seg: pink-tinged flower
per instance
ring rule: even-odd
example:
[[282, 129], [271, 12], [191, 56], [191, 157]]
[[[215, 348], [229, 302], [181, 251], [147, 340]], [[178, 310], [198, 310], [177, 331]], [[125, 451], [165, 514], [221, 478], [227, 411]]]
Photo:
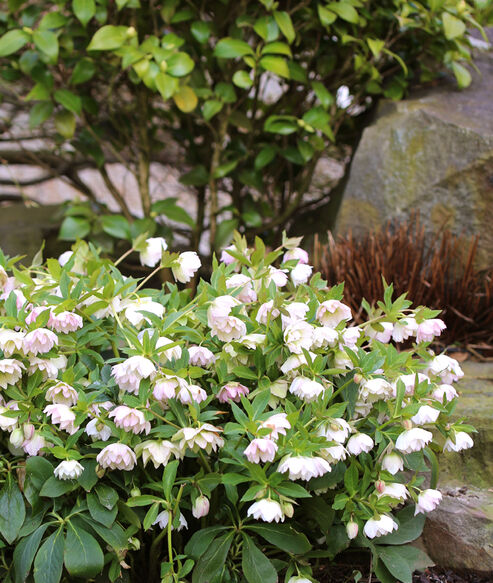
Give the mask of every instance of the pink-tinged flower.
[[375, 378], [361, 382], [359, 393], [359, 398], [366, 401], [366, 400], [375, 401], [385, 399], [391, 396], [393, 392], [392, 387], [389, 382], [381, 378]]
[[274, 460], [278, 447], [276, 443], [272, 440], [264, 438], [255, 438], [247, 447], [243, 453], [251, 463], [270, 462]]
[[405, 388], [405, 395], [409, 396], [414, 394], [415, 388], [420, 384], [426, 382], [429, 384], [430, 382], [429, 378], [423, 373], [418, 373], [416, 374], [412, 374], [402, 375], [397, 378], [392, 384], [393, 396], [397, 396], [397, 385], [398, 381], [403, 381]]
[[300, 302], [292, 302], [285, 304], [281, 307], [287, 312], [288, 315], [282, 315], [282, 322], [283, 330], [290, 324], [302, 320], [306, 320], [306, 315], [309, 310], [309, 306], [304, 303]]
[[342, 444], [337, 444], [337, 445], [322, 449], [319, 453], [326, 459], [331, 463], [337, 463], [338, 461], [345, 460], [347, 456], [347, 452]]
[[43, 376], [43, 380], [56, 380], [60, 369], [66, 368], [66, 358], [63, 354], [58, 357], [51, 359], [43, 359], [36, 357], [30, 357], [29, 360], [30, 365], [28, 369], [28, 375], [32, 375], [39, 370]]
[[281, 507], [279, 503], [270, 499], [261, 499], [250, 506], [247, 512], [247, 515], [252, 517], [257, 520], [261, 520], [265, 522], [283, 522], [285, 518]]
[[210, 507], [209, 499], [206, 496], [202, 495], [196, 498], [192, 506], [192, 515], [197, 519], [201, 518], [208, 515]]
[[454, 359], [444, 354], [442, 354], [432, 359], [428, 364], [427, 369], [429, 374], [437, 376], [441, 379], [443, 383], [448, 384], [458, 380], [464, 376], [464, 374], [458, 362]]
[[[286, 430], [291, 428], [291, 424], [287, 419], [287, 413], [279, 413], [277, 414], [271, 415], [268, 419], [262, 422], [259, 427], [262, 428], [267, 428], [271, 430], [271, 432], [268, 436], [269, 439], [276, 440], [278, 439], [280, 435], [286, 435]], [[272, 384], [271, 386], [271, 393], [272, 391]]]
[[391, 341], [394, 326], [393, 323], [387, 322], [378, 322], [379, 327], [383, 327], [383, 330], [379, 330], [372, 326], [367, 327], [365, 331], [369, 338], [373, 339], [382, 343], [387, 343]]
[[418, 501], [416, 505], [415, 511], [415, 515], [421, 513], [425, 513], [433, 511], [440, 503], [442, 499], [442, 494], [438, 490], [432, 489], [428, 489], [421, 492], [418, 497]]
[[78, 394], [76, 390], [69, 385], [65, 383], [60, 381], [54, 385], [49, 388], [46, 392], [45, 396], [46, 400], [56, 403], [64, 404], [70, 407], [76, 404], [78, 400]]
[[309, 480], [315, 477], [319, 477], [331, 471], [331, 466], [326, 460], [320, 457], [296, 456], [286, 456], [280, 463], [277, 470], [280, 473], [284, 473], [288, 472], [289, 479], [294, 481], [298, 479]]
[[266, 341], [266, 334], [253, 333], [252, 334], [248, 334], [239, 340], [240, 344], [251, 350], [254, 350], [260, 346], [265, 345]]
[[374, 442], [372, 438], [368, 435], [363, 433], [357, 433], [348, 440], [346, 447], [349, 452], [354, 455], [358, 455], [364, 452], [367, 453], [374, 447]]
[[0, 387], [5, 389], [10, 385], [15, 385], [22, 377], [22, 371], [26, 369], [23, 363], [17, 360], [4, 358], [0, 360]]
[[7, 284], [9, 277], [8, 279], [8, 275], [4, 267], [2, 266], [0, 266], [0, 287], [4, 288], [3, 287]]
[[106, 425], [101, 421], [95, 418], [89, 421], [86, 426], [85, 429], [86, 434], [91, 437], [95, 441], [107, 441], [112, 435], [111, 428]]
[[[172, 360], [177, 360], [181, 357], [182, 353], [182, 349], [179, 345], [173, 346], [174, 342], [166, 337], [159, 337], [156, 343], [156, 349], [158, 349], [159, 355], [159, 359], [161, 363], [165, 363]], [[170, 348], [164, 348], [168, 346], [171, 346]]]
[[9, 358], [15, 352], [19, 353], [23, 353], [23, 343], [25, 335], [23, 332], [17, 332], [12, 330], [6, 329], [0, 329], [0, 348], [4, 354], [4, 358]]
[[313, 267], [309, 265], [298, 263], [291, 271], [290, 276], [292, 281], [295, 286], [306, 283], [309, 279], [312, 273]]
[[51, 314], [48, 324], [52, 329], [59, 333], [68, 333], [73, 332], [83, 327], [83, 318], [79, 315], [68, 311], [64, 311], [58, 314]]
[[295, 260], [302, 264], [308, 264], [309, 260], [309, 256], [306, 251], [299, 247], [295, 247], [286, 251], [283, 257], [283, 262]]
[[274, 282], [275, 286], [279, 288], [285, 286], [288, 281], [288, 277], [286, 271], [288, 270], [283, 270], [279, 269], [269, 266], [268, 269], [268, 273], [266, 277], [266, 285], [269, 286], [271, 282]]
[[228, 295], [224, 295], [216, 298], [212, 301], [207, 310], [208, 326], [212, 328], [218, 325], [218, 323], [229, 316], [233, 307], [241, 305], [241, 303], [235, 297]]
[[194, 402], [197, 403], [203, 402], [207, 398], [207, 394], [205, 390], [199, 386], [194, 384], [182, 383], [179, 390], [177, 394], [177, 399], [183, 404], [190, 404]]
[[404, 484], [397, 483], [388, 483], [390, 484], [385, 484], [382, 490], [378, 491], [377, 495], [379, 498], [383, 496], [388, 496], [397, 500], [404, 501], [408, 496], [408, 492]]
[[0, 406], [0, 428], [4, 431], [12, 431], [16, 427], [17, 423], [17, 417], [8, 417], [4, 414], [12, 410], [17, 410], [10, 407], [6, 407]]
[[224, 263], [225, 265], [229, 265], [235, 262], [236, 260], [233, 256], [228, 253], [228, 251], [237, 251], [236, 246], [234, 245], [230, 245], [222, 250], [220, 258], [220, 261]]
[[101, 415], [102, 411], [108, 411], [114, 408], [115, 404], [110, 401], [104, 401], [102, 402], [95, 402], [89, 405], [88, 410], [89, 414], [94, 417], [97, 417]]
[[[307, 364], [307, 360], [304, 354], [294, 354], [288, 358], [280, 367], [280, 369], [283, 374], [287, 374], [294, 370], [298, 369], [301, 366]], [[317, 356], [313, 353], [309, 351], [310, 358], [313, 360]]]
[[117, 407], [109, 413], [109, 417], [114, 419], [115, 425], [125, 431], [137, 434], [144, 432], [148, 434], [151, 428], [150, 422], [145, 420], [145, 416], [141, 411], [123, 405]]
[[441, 403], [451, 401], [455, 398], [459, 396], [455, 388], [449, 384], [440, 384], [433, 390], [432, 397]]
[[353, 364], [351, 360], [345, 351], [341, 350], [334, 353], [334, 366], [337, 368], [344, 369], [348, 370], [353, 368]]
[[303, 354], [303, 349], [308, 350], [311, 348], [313, 341], [314, 328], [305, 321], [300, 320], [291, 323], [287, 326], [284, 332], [284, 343], [291, 353], [298, 354]]
[[[167, 529], [169, 521], [170, 516], [168, 511], [164, 509], [164, 511], [157, 515], [156, 519], [153, 523], [153, 525], [158, 525], [163, 530]], [[184, 528], [188, 528], [188, 524], [184, 516], [180, 512], [179, 521], [179, 525], [176, 530], [179, 532]], [[171, 530], [174, 530], [174, 527], [172, 525]]]
[[422, 450], [433, 438], [433, 434], [429, 431], [416, 427], [403, 431], [398, 437], [395, 446], [401, 452], [408, 454]]
[[419, 409], [415, 415], [410, 418], [416, 425], [422, 425], [431, 423], [435, 423], [438, 418], [440, 411], [428, 405], [422, 405]]
[[255, 316], [256, 321], [267, 326], [267, 322], [276, 319], [280, 314], [280, 310], [274, 307], [274, 300], [267, 301], [269, 302], [264, 303], [260, 306], [258, 311], [256, 317]]
[[470, 435], [464, 432], [454, 432], [454, 436], [455, 440], [450, 437], [447, 438], [444, 445], [444, 451], [452, 451], [457, 452], [466, 449], [473, 448], [474, 443]]
[[440, 319], [430, 319], [425, 321], [418, 325], [416, 333], [416, 343], [429, 342], [433, 341], [435, 336], [439, 336], [446, 327], [445, 323]]
[[323, 326], [334, 328], [341, 322], [350, 320], [352, 316], [351, 310], [348, 306], [337, 300], [333, 299], [332, 300], [328, 300], [320, 304], [316, 313], [316, 317]]
[[249, 389], [245, 386], [237, 382], [230, 382], [221, 387], [217, 395], [218, 400], [222, 403], [226, 403], [232, 401], [236, 402], [240, 402], [242, 394], [244, 396], [249, 395]]
[[313, 332], [313, 336], [312, 349], [334, 347], [337, 345], [339, 337], [338, 333], [334, 329], [327, 327], [316, 327]]
[[149, 441], [140, 442], [135, 448], [135, 452], [137, 456], [142, 456], [144, 468], [147, 464], [150, 460], [156, 469], [160, 466], [166, 466], [171, 456], [180, 457], [180, 453], [172, 442], [166, 440], [156, 441], [149, 440]]
[[47, 405], [43, 411], [46, 414], [51, 417], [51, 422], [54, 424], [59, 425], [60, 429], [66, 431], [70, 434], [74, 433], [79, 429], [73, 425], [76, 417], [74, 412], [66, 405], [62, 404], [53, 404], [51, 405]]
[[232, 316], [228, 316], [217, 321], [211, 329], [211, 335], [216, 337], [223, 342], [229, 342], [239, 339], [245, 335], [247, 331], [245, 323], [237, 317]]
[[358, 524], [355, 522], [351, 521], [346, 524], [346, 532], [349, 539], [352, 540], [358, 535], [359, 529]]
[[132, 356], [126, 360], [112, 367], [112, 373], [111, 373], [119, 387], [121, 389], [131, 393], [138, 394], [141, 379], [149, 378], [155, 371], [155, 367], [152, 361], [142, 356]]
[[249, 303], [257, 301], [257, 295], [253, 287], [253, 282], [251, 278], [245, 275], [241, 274], [236, 274], [229, 277], [226, 281], [226, 288], [234, 291], [239, 290], [239, 293], [234, 295], [243, 303]]
[[370, 519], [365, 523], [363, 531], [366, 537], [371, 539], [388, 534], [394, 530], [398, 530], [398, 524], [394, 521], [392, 517], [388, 515], [382, 515], [377, 519]]
[[187, 427], [180, 430], [173, 436], [172, 441], [178, 441], [178, 447], [180, 451], [184, 451], [187, 447], [196, 453], [200, 449], [204, 449], [208, 454], [224, 446], [224, 440], [219, 434], [222, 430], [208, 423], [204, 423], [198, 428]]
[[145, 321], [150, 322], [150, 320], [146, 313], [148, 312], [162, 319], [165, 310], [164, 306], [148, 297], [140, 297], [136, 300], [125, 301], [122, 306], [125, 317], [132, 325], [138, 328]]
[[23, 345], [24, 351], [25, 353], [29, 353], [35, 356], [38, 354], [48, 352], [56, 345], [58, 345], [58, 336], [53, 332], [45, 328], [38, 328], [26, 334]]
[[132, 449], [126, 445], [117, 442], [109, 445], [102, 449], [100, 453], [97, 455], [96, 462], [103, 468], [113, 470], [117, 469], [129, 471], [133, 469], [137, 462], [136, 456]]
[[329, 421], [321, 426], [318, 431], [318, 435], [326, 437], [330, 441], [335, 441], [340, 443], [344, 443], [348, 436], [351, 432], [351, 428], [349, 424], [344, 419], [340, 418], [334, 418]]
[[387, 454], [383, 457], [382, 462], [382, 470], [388, 471], [390, 474], [394, 475], [398, 473], [399, 471], [403, 471], [404, 467], [402, 457], [398, 454], [394, 452]]
[[363, 331], [357, 326], [353, 326], [349, 327], [342, 331], [341, 336], [341, 350], [344, 346], [352, 349], [356, 347], [358, 341]]
[[60, 463], [54, 470], [54, 474], [58, 479], [63, 480], [73, 480], [78, 478], [83, 474], [84, 468], [78, 461], [74, 460], [65, 460]]
[[59, 256], [58, 259], [59, 264], [63, 267], [65, 265], [66, 265], [73, 255], [73, 251], [69, 250], [67, 251], [66, 251]]
[[394, 329], [393, 327], [392, 337], [395, 342], [402, 342], [415, 335], [417, 331], [418, 325], [415, 318], [408, 316], [394, 323]]
[[145, 249], [141, 251], [139, 256], [141, 264], [148, 267], [154, 267], [161, 262], [162, 255], [163, 251], [166, 251], [168, 246], [164, 238], [160, 237], [152, 237], [145, 240]]
[[166, 375], [166, 376], [158, 378], [154, 384], [153, 393], [154, 398], [159, 401], [164, 403], [170, 399], [176, 398], [178, 391], [182, 388], [186, 388], [187, 384], [185, 380], [175, 376], [170, 376]]
[[308, 378], [301, 376], [297, 376], [292, 382], [289, 389], [289, 392], [297, 396], [304, 401], [309, 402], [316, 400], [324, 391], [323, 385], [315, 381]]
[[201, 262], [196, 252], [187, 251], [180, 254], [180, 255], [173, 263], [171, 267], [174, 279], [182, 283], [188, 283], [192, 278], [201, 266]]
[[44, 437], [40, 434], [35, 431], [30, 434], [29, 438], [26, 435], [26, 438], [22, 445], [24, 452], [29, 456], [35, 456], [40, 455], [39, 453], [41, 449], [49, 445], [46, 441]]
[[207, 367], [213, 364], [216, 358], [213, 352], [207, 348], [203, 346], [188, 346], [189, 358], [189, 364], [192, 366]]

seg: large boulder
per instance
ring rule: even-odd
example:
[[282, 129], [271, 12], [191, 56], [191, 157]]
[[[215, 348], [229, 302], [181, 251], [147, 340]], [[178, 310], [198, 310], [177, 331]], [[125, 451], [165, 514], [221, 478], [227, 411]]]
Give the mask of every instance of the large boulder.
[[493, 262], [493, 129], [493, 52], [479, 54], [476, 60], [482, 75], [476, 75], [470, 88], [460, 91], [450, 82], [400, 102], [381, 102], [374, 123], [365, 129], [353, 160], [337, 221], [337, 232], [343, 233], [351, 229], [355, 235], [361, 235], [384, 224], [390, 219], [406, 220], [418, 208], [423, 222], [429, 232], [438, 232], [446, 226], [454, 232], [480, 236], [478, 267], [489, 267]]

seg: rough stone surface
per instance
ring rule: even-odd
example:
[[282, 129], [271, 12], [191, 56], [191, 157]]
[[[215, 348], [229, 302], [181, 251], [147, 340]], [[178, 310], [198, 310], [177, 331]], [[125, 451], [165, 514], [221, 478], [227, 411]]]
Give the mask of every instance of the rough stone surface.
[[493, 51], [478, 55], [477, 63], [483, 75], [474, 75], [473, 84], [467, 90], [458, 91], [449, 83], [397, 103], [385, 102], [380, 106], [375, 122], [365, 130], [355, 155], [338, 218], [337, 231], [342, 233], [350, 229], [358, 236], [384, 224], [390, 219], [406, 219], [419, 208], [422, 221], [429, 232], [436, 232], [446, 226], [459, 233], [480, 235], [478, 265], [485, 268], [493, 263], [493, 134]]

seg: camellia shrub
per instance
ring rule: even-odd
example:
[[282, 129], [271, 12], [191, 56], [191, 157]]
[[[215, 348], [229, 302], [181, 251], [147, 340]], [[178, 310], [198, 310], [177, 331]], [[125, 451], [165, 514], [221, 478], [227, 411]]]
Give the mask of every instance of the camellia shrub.
[[[354, 327], [350, 309], [341, 302], [342, 285], [330, 288], [312, 269], [298, 239], [285, 239], [282, 247], [267, 253], [260, 239], [252, 249], [239, 237], [214, 265], [210, 282], [200, 281], [195, 296], [177, 284], [189, 282], [201, 265], [195, 252], [168, 253], [164, 239], [140, 239], [133, 244], [144, 265], [171, 270], [176, 281], [159, 290], [145, 288], [145, 282], [123, 276], [115, 263], [101, 257], [93, 246], [81, 241], [59, 259], [37, 260], [27, 268], [1, 254], [0, 378], [1, 396], [0, 425], [3, 444], [0, 473], [3, 484], [0, 493], [1, 575], [4, 582], [54, 583], [73, 580], [217, 583], [275, 583], [281, 576], [289, 583], [315, 581], [314, 568], [352, 545], [372, 553], [374, 569], [381, 581], [410, 583], [413, 569], [428, 563], [421, 550], [404, 545], [421, 534], [425, 513], [439, 505], [436, 451], [471, 448], [473, 427], [449, 420], [458, 394], [452, 384], [463, 375], [458, 363], [444, 354], [433, 355], [428, 343], [445, 328], [437, 314], [424, 307], [412, 308], [403, 295], [392, 302], [392, 287], [366, 322]], [[413, 349], [399, 351], [399, 342], [413, 338]]]

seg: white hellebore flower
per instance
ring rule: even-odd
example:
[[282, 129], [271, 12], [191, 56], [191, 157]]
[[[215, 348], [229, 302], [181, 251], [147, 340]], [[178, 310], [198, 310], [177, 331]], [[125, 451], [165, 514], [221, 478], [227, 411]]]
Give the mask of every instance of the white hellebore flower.
[[359, 392], [359, 398], [366, 401], [367, 400], [373, 401], [385, 399], [391, 396], [393, 392], [392, 387], [389, 382], [381, 378], [373, 378], [365, 381], [361, 384]]
[[383, 457], [382, 462], [382, 469], [394, 475], [401, 471], [404, 469], [402, 457], [398, 454], [394, 452], [387, 454]]
[[338, 333], [334, 329], [327, 327], [315, 327], [313, 334], [313, 339], [312, 348], [322, 348], [333, 347], [337, 345], [339, 337]]
[[348, 306], [337, 300], [333, 299], [321, 303], [316, 312], [316, 317], [323, 326], [334, 328], [341, 322], [350, 320], [352, 316], [351, 310]]
[[51, 314], [48, 324], [49, 326], [59, 333], [64, 333], [64, 334], [76, 331], [78, 329], [83, 327], [83, 318], [79, 315], [68, 311], [64, 311], [58, 314]]
[[[158, 514], [153, 524], [154, 525], [158, 524], [162, 531], [168, 527], [169, 519], [169, 512], [166, 510]], [[180, 531], [184, 528], [188, 528], [188, 524], [184, 516], [180, 512], [179, 521], [179, 527], [175, 530]], [[175, 528], [172, 526], [171, 531]]]
[[341, 418], [335, 418], [320, 427], [318, 433], [319, 436], [325, 436], [328, 440], [333, 441], [340, 443], [344, 443], [351, 432], [351, 428], [347, 421]]
[[433, 434], [429, 431], [415, 427], [404, 431], [398, 436], [395, 446], [401, 452], [408, 454], [422, 450], [433, 438]]
[[427, 342], [431, 342], [435, 336], [439, 336], [446, 327], [445, 323], [440, 319], [430, 319], [426, 320], [417, 326], [416, 337], [416, 343]]
[[210, 504], [209, 500], [206, 496], [202, 495], [196, 498], [193, 504], [192, 509], [192, 515], [197, 519], [201, 518], [209, 514]]
[[363, 433], [356, 433], [347, 441], [346, 447], [349, 452], [354, 455], [358, 455], [364, 452], [367, 453], [374, 447], [374, 442], [372, 438], [368, 435]]
[[101, 450], [96, 459], [99, 465], [103, 468], [112, 470], [117, 469], [129, 471], [133, 469], [137, 462], [135, 453], [128, 446], [121, 443], [114, 443], [107, 446]]
[[366, 332], [368, 336], [372, 339], [376, 340], [383, 343], [387, 343], [391, 341], [394, 326], [393, 323], [387, 322], [378, 322], [379, 327], [383, 327], [383, 330], [378, 330], [372, 326], [367, 327]]
[[412, 317], [407, 317], [402, 319], [395, 323], [393, 328], [392, 337], [395, 342], [402, 342], [415, 335], [418, 327], [416, 320]]
[[145, 240], [146, 247], [140, 254], [140, 261], [142, 265], [150, 267], [155, 267], [161, 260], [163, 251], [167, 251], [167, 244], [164, 238], [160, 237], [152, 237]]
[[43, 411], [46, 415], [51, 416], [51, 423], [59, 425], [60, 429], [64, 430], [71, 434], [75, 433], [78, 429], [78, 427], [74, 427], [74, 423], [76, 416], [74, 412], [65, 404], [54, 404], [50, 405], [47, 405]]
[[5, 358], [0, 360], [0, 388], [6, 389], [8, 385], [15, 385], [22, 377], [22, 371], [26, 369], [23, 363], [17, 360], [13, 359], [7, 359]]
[[301, 376], [297, 376], [292, 382], [289, 389], [289, 392], [297, 396], [301, 399], [307, 402], [311, 402], [317, 399], [319, 395], [323, 393], [324, 389], [323, 385], [315, 381], [308, 378]]
[[141, 297], [136, 300], [126, 301], [123, 306], [126, 319], [137, 328], [145, 321], [149, 321], [146, 315], [146, 312], [152, 313], [160, 319], [163, 315], [165, 310], [164, 306], [157, 302], [152, 301], [152, 299], [148, 297]]
[[156, 469], [161, 465], [166, 466], [171, 456], [180, 457], [179, 452], [175, 445], [171, 442], [166, 440], [160, 441], [156, 441], [148, 440], [137, 444], [135, 448], [135, 452], [137, 456], [142, 455], [143, 466], [145, 467], [150, 459]]
[[180, 256], [173, 263], [171, 267], [174, 276], [176, 280], [182, 283], [188, 283], [192, 278], [201, 266], [201, 262], [196, 252], [187, 251], [180, 254]]
[[111, 437], [112, 433], [111, 428], [106, 425], [102, 422], [95, 418], [88, 422], [85, 428], [85, 433], [89, 436], [95, 441], [101, 440], [102, 441], [107, 441]]
[[22, 353], [23, 349], [23, 342], [25, 335], [23, 332], [18, 332], [8, 329], [0, 329], [0, 348], [4, 354], [4, 358], [9, 358], [14, 352]]
[[428, 489], [421, 492], [418, 497], [418, 501], [416, 505], [415, 512], [415, 516], [419, 513], [424, 513], [433, 511], [440, 503], [442, 499], [442, 494], [438, 490], [432, 489]]
[[78, 393], [74, 388], [67, 384], [61, 381], [59, 381], [54, 385], [49, 388], [46, 392], [45, 399], [53, 403], [59, 403], [64, 404], [70, 407], [76, 404], [78, 400]]
[[306, 264], [309, 262], [309, 256], [306, 251], [299, 247], [295, 247], [286, 251], [282, 259], [283, 263], [288, 261], [297, 260], [299, 263]]
[[255, 438], [247, 447], [243, 453], [251, 463], [270, 462], [274, 460], [278, 447], [276, 443], [273, 440], [264, 438]]
[[60, 463], [54, 470], [54, 474], [58, 479], [63, 480], [69, 480], [76, 479], [82, 475], [84, 468], [78, 461], [74, 460], [65, 460]]
[[[262, 428], [267, 428], [271, 430], [271, 432], [268, 437], [269, 439], [273, 440], [277, 440], [280, 435], [286, 435], [286, 430], [291, 428], [291, 424], [287, 419], [287, 413], [279, 413], [277, 414], [271, 415], [268, 419], [262, 422], [259, 427]], [[273, 394], [272, 388], [272, 384], [270, 388]]]
[[270, 499], [261, 499], [250, 506], [248, 510], [247, 515], [259, 520], [263, 520], [265, 522], [270, 522], [274, 521], [278, 523], [279, 521], [283, 522], [285, 518], [280, 505], [278, 502]]
[[448, 384], [458, 380], [464, 376], [464, 374], [458, 362], [454, 359], [444, 354], [442, 354], [432, 359], [428, 364], [428, 372], [436, 376], [440, 377], [443, 383]]
[[138, 394], [141, 379], [148, 378], [155, 372], [155, 367], [152, 361], [142, 356], [137, 355], [129, 358], [122, 362], [112, 367], [112, 375], [114, 378], [120, 389], [131, 393]]
[[290, 276], [292, 281], [295, 286], [306, 283], [309, 279], [312, 273], [313, 267], [309, 265], [301, 263], [298, 263], [291, 271]]
[[268, 321], [273, 320], [280, 315], [280, 311], [274, 307], [274, 300], [267, 301], [268, 302], [261, 304], [258, 310], [257, 314], [255, 318], [257, 322], [266, 325]]
[[216, 358], [212, 351], [207, 348], [203, 346], [188, 346], [189, 358], [189, 364], [192, 366], [207, 367], [214, 363]]
[[473, 440], [467, 433], [463, 432], [454, 432], [455, 442], [449, 437], [446, 440], [444, 446], [444, 451], [452, 451], [457, 452], [466, 449], [472, 448], [474, 444]]
[[179, 441], [178, 448], [181, 451], [185, 451], [186, 447], [187, 447], [196, 453], [199, 449], [203, 449], [209, 454], [224, 445], [224, 439], [219, 435], [220, 429], [208, 423], [204, 423], [199, 428], [185, 427], [174, 434], [172, 440], [175, 441]]
[[331, 471], [331, 466], [326, 460], [320, 457], [296, 456], [286, 456], [280, 463], [277, 470], [280, 473], [284, 473], [288, 472], [290, 481], [299, 479], [308, 480], [315, 477], [319, 477]]
[[24, 352], [29, 353], [35, 356], [38, 354], [48, 352], [56, 345], [58, 345], [58, 336], [53, 332], [45, 328], [38, 328], [26, 334], [23, 344]]
[[419, 409], [415, 415], [410, 418], [416, 425], [422, 425], [431, 423], [435, 423], [438, 418], [440, 411], [428, 405], [422, 405]]
[[229, 277], [226, 281], [226, 288], [233, 290], [239, 290], [239, 293], [234, 295], [243, 303], [249, 303], [257, 301], [257, 295], [253, 287], [253, 282], [251, 278], [245, 275], [241, 274], [236, 274]]
[[449, 384], [440, 384], [433, 390], [432, 397], [441, 403], [451, 401], [458, 396], [458, 394], [455, 388]]
[[144, 432], [148, 434], [151, 428], [150, 422], [145, 420], [144, 414], [140, 411], [127, 406], [121, 405], [112, 410], [108, 415], [110, 418], [114, 418], [115, 425], [127, 432], [131, 432], [137, 434]]
[[314, 328], [309, 324], [302, 320], [298, 320], [289, 324], [284, 331], [284, 340], [285, 344], [292, 354], [303, 354], [303, 349], [308, 350], [311, 348], [313, 341]]
[[388, 515], [382, 515], [377, 519], [371, 519], [366, 522], [363, 531], [366, 537], [370, 539], [388, 534], [394, 530], [398, 530], [398, 524], [394, 521], [392, 517]]
[[270, 285], [271, 281], [273, 281], [276, 287], [284, 287], [288, 281], [288, 277], [285, 270], [278, 269], [271, 266], [269, 266], [268, 271], [267, 280], [266, 285]]
[[390, 483], [385, 485], [382, 491], [378, 491], [377, 495], [378, 497], [387, 496], [394, 498], [398, 500], [405, 500], [408, 496], [408, 492], [404, 484], [396, 483]]

